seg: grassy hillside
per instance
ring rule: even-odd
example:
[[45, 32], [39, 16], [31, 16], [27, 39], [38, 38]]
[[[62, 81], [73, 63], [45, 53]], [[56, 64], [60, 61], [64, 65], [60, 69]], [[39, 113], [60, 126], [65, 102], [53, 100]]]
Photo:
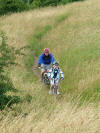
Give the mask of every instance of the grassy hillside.
[[[9, 108], [6, 105], [5, 109], [0, 112], [0, 132], [5, 133], [35, 133], [99, 133], [100, 127], [100, 70], [99, 66], [100, 62], [99, 58], [100, 42], [99, 35], [100, 37], [100, 18], [99, 14], [100, 8], [100, 0], [87, 0], [87, 1], [70, 4], [54, 8], [50, 7], [48, 8], [38, 9], [33, 11], [13, 14], [9, 16], [4, 16], [0, 17], [0, 29], [7, 33], [8, 39], [8, 43], [16, 47], [17, 48], [25, 46], [29, 46], [31, 48], [24, 49], [25, 56], [18, 57], [18, 61], [20, 66], [13, 67], [9, 70], [11, 79], [12, 79], [17, 92], [12, 92], [10, 91], [6, 92], [6, 95], [15, 95], [20, 97], [20, 100], [18, 104], [15, 104]], [[36, 62], [36, 58], [40, 55], [44, 47], [49, 47], [51, 51], [55, 57], [60, 63], [65, 75], [65, 80], [60, 83], [60, 91], [62, 92], [62, 96], [56, 98], [52, 96], [48, 95], [48, 88], [43, 85], [37, 75], [33, 72], [32, 68]]]

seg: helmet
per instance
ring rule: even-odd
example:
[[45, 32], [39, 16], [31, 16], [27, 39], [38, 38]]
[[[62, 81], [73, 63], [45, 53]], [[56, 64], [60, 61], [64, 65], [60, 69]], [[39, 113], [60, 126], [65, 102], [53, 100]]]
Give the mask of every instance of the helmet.
[[44, 51], [45, 54], [46, 52], [49, 53], [49, 49], [47, 48], [45, 48]]
[[59, 63], [57, 62], [56, 61], [54, 65], [56, 66], [59, 66]]

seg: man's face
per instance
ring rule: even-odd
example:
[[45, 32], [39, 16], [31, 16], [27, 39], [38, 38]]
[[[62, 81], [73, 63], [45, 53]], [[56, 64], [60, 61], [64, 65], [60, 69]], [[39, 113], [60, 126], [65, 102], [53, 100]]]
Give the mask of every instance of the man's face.
[[55, 69], [59, 68], [59, 66], [55, 65], [54, 66]]
[[47, 52], [45, 52], [45, 55], [48, 56], [50, 54]]

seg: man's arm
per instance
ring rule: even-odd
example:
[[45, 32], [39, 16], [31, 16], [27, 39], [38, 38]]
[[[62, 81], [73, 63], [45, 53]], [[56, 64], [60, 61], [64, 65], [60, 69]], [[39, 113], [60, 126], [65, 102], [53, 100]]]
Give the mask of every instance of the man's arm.
[[40, 67], [43, 62], [42, 56], [41, 54], [38, 60], [38, 67]]

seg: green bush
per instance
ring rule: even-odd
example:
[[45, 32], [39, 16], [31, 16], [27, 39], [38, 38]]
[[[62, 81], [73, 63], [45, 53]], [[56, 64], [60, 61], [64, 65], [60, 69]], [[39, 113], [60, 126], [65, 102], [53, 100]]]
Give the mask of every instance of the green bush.
[[0, 0], [0, 15], [1, 15], [11, 12], [20, 12], [24, 10], [28, 9], [28, 5], [26, 4], [25, 3], [23, 0]]
[[0, 35], [0, 41], [1, 39], [0, 44], [0, 108], [1, 110], [5, 108], [7, 106], [9, 106], [9, 108], [12, 104], [17, 103], [21, 100], [20, 99], [18, 96], [10, 96], [8, 95], [7, 97], [6, 92], [10, 91], [17, 92], [17, 90], [15, 89], [11, 80], [9, 77], [9, 70], [8, 68], [12, 66], [10, 65], [17, 65], [16, 61], [15, 63], [16, 58], [16, 54], [17, 55], [21, 54], [20, 50], [22, 49], [16, 50], [15, 49], [15, 48], [8, 45], [6, 39], [7, 41], [7, 38], [3, 32], [1, 32]]
[[60, 4], [66, 4], [71, 2], [82, 1], [84, 0], [61, 0]]
[[83, 1], [81, 0], [34, 0], [32, 4], [34, 8], [35, 7], [39, 7], [50, 6], [56, 6], [60, 4], [66, 4], [70, 2], [79, 1]]
[[63, 4], [66, 4], [70, 2], [79, 1], [83, 1], [81, 0], [0, 0], [0, 15], [1, 15], [11, 12], [20, 12], [26, 10], [32, 9], [40, 7], [49, 6], [55, 6]]
[[41, 0], [44, 2], [41, 2], [41, 6], [49, 6], [47, 5], [52, 6], [57, 6], [57, 5], [59, 2], [59, 0], [44, 0], [46, 1]]
[[61, 0], [34, 0], [32, 4], [34, 7], [38, 7], [51, 6], [57, 6]]

